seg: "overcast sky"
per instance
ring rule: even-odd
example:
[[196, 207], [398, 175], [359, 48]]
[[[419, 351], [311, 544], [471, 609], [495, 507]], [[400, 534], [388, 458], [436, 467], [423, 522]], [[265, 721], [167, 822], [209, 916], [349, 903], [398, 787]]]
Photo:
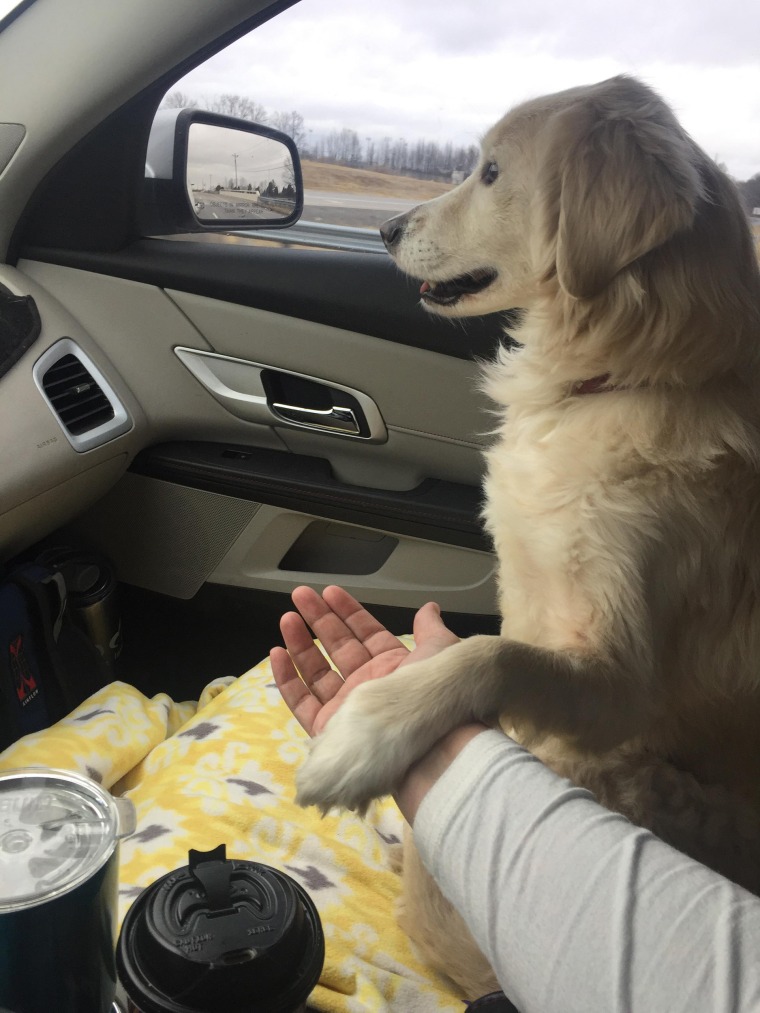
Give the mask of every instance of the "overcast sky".
[[740, 180], [760, 172], [760, 0], [457, 0], [303, 0], [190, 75], [179, 87], [198, 98], [225, 92], [245, 94], [270, 109], [300, 112], [315, 135], [348, 126], [365, 136], [477, 143], [483, 131], [517, 101], [624, 72], [636, 74], [665, 95], [695, 140]]
[[[507, 109], [524, 98], [599, 80], [620, 72], [635, 73], [663, 94], [697, 142], [740, 180], [760, 172], [760, 0], [457, 0], [304, 0], [210, 61], [177, 86], [199, 100], [226, 92], [249, 96], [270, 110], [300, 111], [315, 136], [348, 126], [362, 137], [477, 143], [482, 132]], [[0, 17], [16, 1], [0, 0]]]

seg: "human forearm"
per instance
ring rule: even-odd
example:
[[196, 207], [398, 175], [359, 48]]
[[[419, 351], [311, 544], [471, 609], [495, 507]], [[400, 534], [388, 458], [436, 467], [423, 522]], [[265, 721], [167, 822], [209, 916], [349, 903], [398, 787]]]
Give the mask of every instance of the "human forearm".
[[523, 1013], [647, 1013], [666, 1009], [671, 1013], [736, 1013], [760, 1009], [760, 973], [755, 956], [760, 944], [760, 900], [665, 845], [650, 834], [598, 805], [588, 793], [553, 774], [529, 753], [498, 732], [470, 738], [430, 786], [415, 812], [414, 837], [423, 859], [443, 891], [464, 918], [508, 994]]
[[486, 730], [486, 726], [478, 723], [473, 723], [455, 729], [443, 738], [409, 770], [402, 784], [395, 795], [396, 803], [409, 824], [413, 825], [418, 808], [424, 798], [433, 786], [444, 773], [466, 745], [475, 737]]

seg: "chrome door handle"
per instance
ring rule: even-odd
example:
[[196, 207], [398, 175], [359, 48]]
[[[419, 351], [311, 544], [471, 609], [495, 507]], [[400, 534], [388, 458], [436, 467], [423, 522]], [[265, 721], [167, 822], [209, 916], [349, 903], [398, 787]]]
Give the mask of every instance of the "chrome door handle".
[[210, 394], [229, 412], [241, 419], [261, 425], [285, 425], [372, 443], [385, 443], [388, 437], [387, 430], [377, 405], [371, 397], [358, 390], [322, 379], [204, 350], [178, 346], [174, 350], [177, 357]]
[[321, 410], [276, 402], [272, 402], [271, 407], [280, 417], [286, 421], [306, 426], [310, 428], [353, 435], [360, 435], [361, 429], [354, 411], [347, 407], [334, 406], [328, 409]]

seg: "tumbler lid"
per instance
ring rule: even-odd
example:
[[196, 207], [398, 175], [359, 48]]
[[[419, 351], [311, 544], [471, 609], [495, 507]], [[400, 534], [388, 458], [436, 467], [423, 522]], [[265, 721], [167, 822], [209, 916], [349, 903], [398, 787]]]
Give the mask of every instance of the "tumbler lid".
[[115, 802], [107, 792], [88, 778], [74, 773], [42, 767], [28, 767], [0, 773], [0, 913], [31, 907], [51, 900], [74, 889], [103, 866], [113, 852], [119, 833], [119, 813]]
[[112, 567], [104, 557], [89, 550], [83, 550], [73, 547], [60, 546], [51, 548], [43, 552], [38, 558], [39, 562], [60, 572], [64, 580], [67, 592], [76, 607], [85, 607], [99, 601], [112, 590], [116, 582]]
[[305, 1001], [319, 978], [324, 960], [324, 939], [318, 914], [308, 894], [289, 876], [271, 867], [247, 861], [227, 859], [224, 844], [210, 852], [189, 851], [189, 865], [160, 878], [139, 895], [124, 919], [117, 950], [117, 965], [121, 982], [133, 1003], [144, 1013], [227, 1013], [254, 1008], [262, 1013], [284, 1013], [295, 1009]]

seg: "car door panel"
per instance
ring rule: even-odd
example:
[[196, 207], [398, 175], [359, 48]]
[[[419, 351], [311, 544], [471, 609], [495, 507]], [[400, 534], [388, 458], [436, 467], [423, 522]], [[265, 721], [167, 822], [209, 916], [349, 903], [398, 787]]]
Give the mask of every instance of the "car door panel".
[[[90, 333], [98, 336], [119, 374], [137, 391], [148, 421], [142, 442], [145, 452], [113, 492], [81, 517], [79, 529], [110, 554], [129, 583], [183, 596], [205, 581], [285, 593], [296, 583], [341, 583], [367, 602], [413, 606], [435, 594], [445, 609], [466, 613], [494, 613], [493, 560], [478, 519], [481, 452], [489, 417], [477, 388], [479, 367], [471, 361], [382, 337], [188, 291], [195, 280], [183, 278], [184, 289], [164, 289], [129, 278], [25, 259], [19, 267], [64, 303]], [[174, 351], [179, 346], [305, 375], [360, 391], [374, 401], [388, 433], [385, 442], [372, 444], [338, 435], [280, 424], [262, 425], [240, 419], [228, 411], [189, 371]], [[169, 588], [160, 573], [192, 570], [192, 581]], [[199, 567], [197, 545], [209, 542], [208, 531], [224, 531]], [[244, 488], [246, 467], [267, 458], [252, 487]], [[165, 529], [184, 525], [184, 535], [167, 540]], [[143, 523], [128, 520], [147, 516], [155, 534], [151, 538]], [[221, 498], [197, 500], [199, 490]], [[323, 469], [324, 482], [315, 482], [315, 469]], [[360, 323], [367, 318], [358, 310], [352, 317]], [[288, 495], [282, 493], [287, 470]]]
[[429, 439], [437, 438], [467, 446], [476, 451], [481, 447], [490, 424], [483, 395], [478, 392], [479, 368], [474, 362], [396, 342], [390, 342], [358, 330], [365, 320], [357, 313], [353, 331], [227, 302], [222, 302], [191, 293], [169, 290], [169, 294], [216, 352], [245, 359], [263, 361], [276, 368], [289, 369], [347, 385], [373, 397], [389, 430], [423, 434]]
[[425, 312], [419, 304], [419, 283], [402, 274], [384, 252], [367, 253], [277, 248], [268, 243], [256, 244], [254, 233], [247, 239], [242, 236], [200, 236], [174, 240], [150, 238], [134, 241], [115, 249], [109, 247], [78, 249], [57, 245], [25, 245], [22, 250], [24, 258], [126, 279], [260, 309], [382, 338], [395, 344], [415, 346], [464, 360], [490, 356], [504, 336], [504, 314], [494, 314], [457, 323]]
[[[479, 485], [482, 468], [480, 453], [490, 421], [483, 396], [477, 392], [479, 367], [471, 362], [294, 318], [178, 292], [165, 293], [153, 286], [33, 261], [21, 261], [23, 272], [44, 286], [96, 337], [124, 379], [138, 394], [149, 423], [151, 442], [193, 438], [239, 442], [328, 458], [343, 482], [403, 490], [412, 488], [428, 477]], [[386, 444], [358, 447], [348, 439], [283, 426], [271, 427], [244, 422], [222, 408], [173, 353], [176, 346], [193, 347], [262, 363], [276, 369], [291, 370], [350, 386], [370, 396], [378, 406], [389, 433]]]
[[201, 384], [233, 415], [258, 424], [286, 426], [373, 443], [385, 443], [388, 436], [384, 422], [375, 402], [363, 392], [339, 384], [290, 370], [274, 369], [265, 364], [197, 349], [176, 346], [174, 352]]
[[[278, 510], [263, 505], [210, 576], [209, 582], [288, 593], [295, 585], [307, 583], [318, 588], [337, 582], [360, 600], [372, 604], [414, 608], [433, 598], [447, 611], [460, 614], [493, 615], [496, 611], [493, 557], [488, 553], [401, 535], [336, 523], [329, 525], [309, 514]], [[372, 560], [373, 539], [379, 535], [390, 541], [388, 558], [377, 566]], [[325, 559], [324, 566], [316, 570], [306, 554], [303, 561], [309, 566], [298, 564], [298, 554], [305, 542], [316, 557]], [[356, 573], [356, 557], [359, 552], [368, 560], [363, 573]], [[343, 568], [340, 559], [351, 554], [352, 566]], [[335, 562], [328, 559], [334, 553]], [[368, 543], [370, 551], [364, 555]]]
[[299, 583], [320, 587], [337, 582], [364, 602], [412, 609], [434, 596], [444, 610], [460, 614], [492, 615], [495, 611], [493, 556], [487, 552], [389, 531], [377, 525], [368, 526], [332, 520], [306, 505], [301, 509], [288, 509], [268, 502], [254, 501], [181, 483], [166, 481], [129, 471], [110, 492], [72, 523], [65, 533], [83, 538], [110, 557], [122, 579], [132, 585], [180, 598], [192, 598], [204, 584], [217, 584], [287, 594]]
[[38, 285], [64, 307], [109, 359], [118, 375], [139, 400], [145, 420], [139, 450], [154, 442], [176, 439], [205, 438], [239, 441], [251, 440], [257, 445], [286, 449], [271, 427], [254, 425], [235, 418], [208, 394], [174, 354], [174, 346], [191, 346], [213, 352], [210, 345], [164, 292], [156, 286], [121, 278], [31, 261], [22, 260], [18, 266], [23, 275]]

